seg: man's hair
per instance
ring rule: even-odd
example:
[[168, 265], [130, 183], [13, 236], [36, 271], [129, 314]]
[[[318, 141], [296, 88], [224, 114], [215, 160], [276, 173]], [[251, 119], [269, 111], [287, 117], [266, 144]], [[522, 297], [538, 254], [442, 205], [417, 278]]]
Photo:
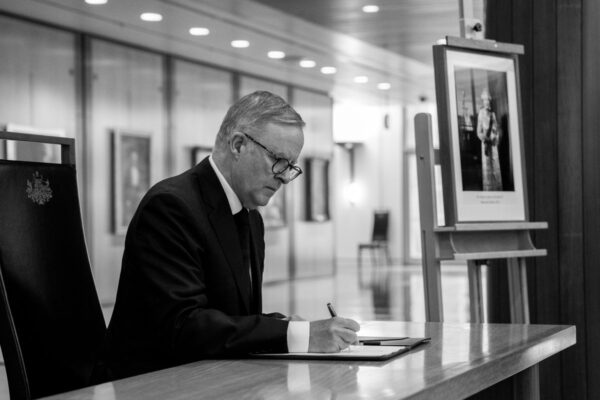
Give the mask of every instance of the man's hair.
[[305, 124], [300, 115], [281, 97], [267, 91], [256, 91], [243, 97], [231, 106], [225, 116], [222, 123], [217, 136], [217, 140], [225, 141], [231, 136], [234, 131], [251, 132], [252, 130], [261, 129], [268, 123], [295, 126], [302, 128]]

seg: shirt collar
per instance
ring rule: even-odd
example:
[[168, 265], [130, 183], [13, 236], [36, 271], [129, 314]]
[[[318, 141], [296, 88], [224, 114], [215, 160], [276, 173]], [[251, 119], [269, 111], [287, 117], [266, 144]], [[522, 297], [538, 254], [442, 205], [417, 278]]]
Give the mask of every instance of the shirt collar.
[[211, 154], [210, 154], [209, 159], [210, 164], [217, 176], [225, 193], [232, 212], [232, 215], [238, 213], [242, 208], [242, 204], [238, 197], [233, 190], [225, 178], [216, 165]]

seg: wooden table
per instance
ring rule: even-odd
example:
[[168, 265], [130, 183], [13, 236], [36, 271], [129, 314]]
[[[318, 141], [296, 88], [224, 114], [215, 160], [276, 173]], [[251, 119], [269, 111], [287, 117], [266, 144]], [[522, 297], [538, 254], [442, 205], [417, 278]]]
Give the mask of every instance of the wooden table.
[[575, 327], [551, 325], [419, 323], [374, 321], [362, 323], [361, 334], [366, 336], [405, 335], [415, 337], [428, 336], [432, 338], [431, 342], [390, 360], [381, 362], [276, 360], [252, 359], [220, 360], [206, 360], [129, 378], [50, 397], [47, 399], [89, 399], [108, 400], [137, 399], [193, 399], [200, 398], [223, 399], [416, 399], [451, 399], [464, 398], [531, 367], [575, 343]]

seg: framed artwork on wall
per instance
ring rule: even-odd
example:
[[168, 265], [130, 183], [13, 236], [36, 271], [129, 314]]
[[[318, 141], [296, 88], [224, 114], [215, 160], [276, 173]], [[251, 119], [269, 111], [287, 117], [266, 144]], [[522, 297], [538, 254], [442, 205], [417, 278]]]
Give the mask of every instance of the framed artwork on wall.
[[440, 143], [440, 158], [442, 169], [445, 220], [448, 225], [465, 222], [524, 221], [527, 217], [526, 209], [525, 176], [517, 55], [513, 53], [488, 51], [437, 44], [434, 48], [434, 62]]
[[204, 146], [195, 146], [191, 148], [191, 167], [195, 166], [197, 164], [212, 153], [212, 147]]
[[329, 206], [329, 160], [322, 158], [307, 158], [305, 163], [306, 179], [305, 177], [306, 187], [306, 220], [310, 221], [321, 222], [326, 221], [330, 219]]
[[126, 130], [113, 130], [112, 135], [112, 152], [113, 214], [113, 228], [115, 234], [125, 234], [128, 226], [142, 198], [150, 187], [150, 177], [151, 167], [150, 163], [151, 145], [151, 133], [143, 133]]

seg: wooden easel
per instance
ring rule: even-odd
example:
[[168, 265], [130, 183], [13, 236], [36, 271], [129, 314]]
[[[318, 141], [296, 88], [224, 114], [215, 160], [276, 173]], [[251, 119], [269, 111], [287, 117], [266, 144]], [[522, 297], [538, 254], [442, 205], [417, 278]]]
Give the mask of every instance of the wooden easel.
[[536, 249], [532, 243], [530, 235], [531, 230], [544, 229], [548, 226], [546, 222], [506, 222], [458, 223], [451, 226], [439, 226], [437, 221], [434, 168], [439, 162], [438, 150], [433, 149], [432, 140], [431, 115], [422, 113], [415, 117], [417, 168], [420, 209], [423, 272], [426, 310], [426, 320], [434, 322], [443, 322], [443, 309], [441, 291], [441, 260], [462, 260], [467, 262], [468, 272], [471, 322], [476, 323], [483, 322], [481, 274], [481, 266], [491, 259], [507, 259], [508, 267], [511, 323], [530, 323], [529, 313], [525, 257], [546, 256], [546, 249]]

